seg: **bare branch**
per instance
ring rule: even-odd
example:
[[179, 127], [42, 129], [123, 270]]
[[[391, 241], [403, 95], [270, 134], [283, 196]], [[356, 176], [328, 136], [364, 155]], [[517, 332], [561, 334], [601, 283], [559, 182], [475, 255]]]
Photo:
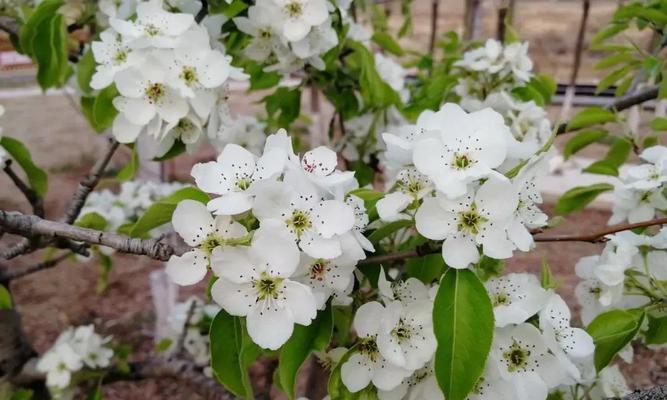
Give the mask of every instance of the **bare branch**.
[[44, 208], [43, 201], [40, 195], [26, 184], [13, 170], [11, 166], [13, 160], [9, 159], [5, 161], [5, 165], [3, 169], [18, 189], [20, 190], [31, 205], [33, 210], [34, 214], [44, 218]]
[[15, 20], [12, 18], [5, 16], [0, 16], [0, 30], [5, 31], [7, 34], [12, 35], [18, 35], [19, 29], [17, 24]]
[[166, 244], [160, 240], [156, 239], [144, 240], [116, 233], [106, 232], [74, 226], [61, 222], [46, 220], [33, 215], [26, 215], [16, 212], [8, 212], [0, 209], [0, 226], [7, 232], [30, 238], [60, 238], [92, 244], [97, 244], [113, 248], [121, 252], [139, 255], [145, 255], [151, 258], [163, 261], [167, 261], [171, 255], [175, 253], [174, 247]]
[[197, 301], [193, 299], [188, 310], [185, 321], [184, 320], [183, 331], [179, 336], [173, 353], [176, 357], [180, 356], [183, 350], [186, 336], [188, 331], [188, 325], [189, 325], [195, 310]]
[[107, 166], [116, 150], [119, 146], [119, 143], [113, 138], [108, 149], [104, 156], [95, 164], [87, 176], [80, 182], [78, 187], [71, 200], [70, 205], [66, 211], [63, 221], [68, 224], [74, 223], [79, 215], [85, 203], [88, 196], [98, 184]]
[[[653, 99], [656, 99], [658, 95], [658, 86], [652, 86], [639, 92], [619, 98], [603, 108], [618, 112], [627, 109], [631, 107]], [[567, 122], [558, 126], [557, 135], [568, 133], [575, 130], [568, 130]]]
[[4, 267], [0, 269], [0, 282], [8, 282], [36, 272], [54, 267], [69, 257], [71, 253], [67, 252], [53, 258], [40, 263], [19, 268], [12, 268]]
[[0, 259], [8, 260], [27, 253], [33, 249], [31, 242], [27, 239], [23, 239], [18, 243], [0, 252]]

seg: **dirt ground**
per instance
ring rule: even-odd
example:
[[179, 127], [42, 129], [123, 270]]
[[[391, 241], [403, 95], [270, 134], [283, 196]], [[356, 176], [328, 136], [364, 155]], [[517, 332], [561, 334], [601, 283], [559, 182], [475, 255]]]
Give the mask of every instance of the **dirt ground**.
[[[149, 273], [164, 267], [159, 263], [137, 257], [119, 255], [115, 257], [107, 291], [99, 295], [95, 290], [100, 267], [91, 263], [68, 261], [53, 269], [40, 272], [13, 282], [11, 287], [18, 308], [23, 316], [27, 333], [39, 353], [46, 350], [61, 331], [68, 326], [95, 323], [100, 331], [134, 348], [133, 358], [139, 360], [147, 356], [153, 348], [154, 314], [149, 284]], [[102, 138], [93, 133], [68, 97], [57, 93], [49, 96], [11, 96], [0, 94], [0, 101], [8, 110], [2, 121], [6, 134], [18, 137], [29, 147], [37, 163], [51, 171], [49, 193], [46, 202], [47, 217], [58, 218], [80, 178], [90, 167], [104, 147]], [[580, 1], [519, 0], [514, 25], [523, 38], [531, 42], [530, 50], [539, 71], [555, 75], [558, 81], [566, 83], [570, 72], [576, 29], [581, 11]], [[516, 256], [508, 262], [508, 271], [525, 271], [538, 273], [542, 257], [546, 258], [562, 285], [558, 290], [572, 306], [577, 304], [572, 295], [577, 279], [572, 271], [579, 257], [598, 253], [602, 246], [582, 243], [538, 244], [534, 252]], [[173, 380], [146, 380], [138, 382], [112, 384], [104, 387], [104, 399], [197, 399], [190, 389]], [[633, 387], [644, 387], [667, 383], [667, 350], [652, 353], [637, 347], [635, 363], [623, 366]], [[605, 226], [609, 215], [606, 210], [591, 209], [568, 216], [568, 222], [554, 229], [554, 233], [590, 231]], [[428, 40], [428, 18], [430, 11], [430, 0], [415, 0], [414, 36], [404, 42], [416, 48], [425, 47]], [[608, 19], [616, 6], [617, 0], [597, 0], [592, 2], [590, 21], [586, 31], [589, 39]], [[439, 25], [442, 32], [459, 27], [463, 15], [462, 0], [442, 0]], [[0, 208], [28, 211], [26, 205], [5, 177], [0, 176]], [[187, 180], [190, 167], [195, 161], [213, 158], [212, 149], [205, 149], [195, 156], [183, 157], [169, 167], [170, 174], [181, 180]], [[587, 51], [583, 58], [580, 83], [594, 83], [601, 75], [592, 68], [602, 55]], [[482, 37], [492, 36], [495, 25], [495, 13], [489, 1], [484, 8]], [[257, 109], [250, 96], [236, 96], [233, 108], [246, 113]], [[41, 260], [43, 253], [12, 261], [12, 265], [32, 264]], [[181, 290], [180, 298], [203, 293], [205, 287], [199, 285]], [[113, 159], [112, 168], [119, 169], [128, 159], [128, 153], [122, 151]], [[5, 76], [0, 74], [0, 88], [11, 86]], [[636, 35], [639, 44], [647, 41], [645, 35]], [[392, 15], [398, 14], [398, 5], [391, 5]], [[263, 387], [264, 383], [257, 381], [256, 386]], [[392, 24], [396, 25], [397, 18], [392, 17]]]

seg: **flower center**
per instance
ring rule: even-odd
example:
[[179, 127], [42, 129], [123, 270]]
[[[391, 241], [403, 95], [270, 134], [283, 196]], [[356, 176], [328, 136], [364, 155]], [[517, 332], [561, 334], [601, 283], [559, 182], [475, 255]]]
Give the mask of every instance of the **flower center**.
[[515, 341], [512, 345], [509, 350], [503, 353], [503, 356], [507, 362], [509, 372], [512, 372], [526, 368], [531, 352], [523, 348]]
[[241, 178], [236, 181], [236, 186], [239, 190], [243, 191], [247, 190], [250, 186], [252, 182], [252, 179], [248, 177], [243, 177], [245, 178]]
[[192, 86], [198, 82], [198, 80], [196, 72], [194, 68], [186, 66], [182, 70], [180, 76], [179, 74], [179, 78], [185, 82], [187, 86]]
[[493, 306], [495, 307], [501, 305], [506, 305], [510, 303], [509, 298], [506, 293], [497, 293], [494, 297], [493, 302]]
[[144, 30], [147, 36], [156, 36], [160, 33], [160, 29], [154, 25], [153, 24], [149, 24], [145, 26]]
[[210, 232], [200, 245], [200, 249], [206, 253], [210, 255], [216, 247], [221, 246], [225, 244], [225, 240], [219, 236], [214, 232]]
[[259, 31], [259, 37], [263, 39], [269, 39], [273, 36], [272, 32], [270, 28], [264, 28]]
[[330, 271], [330, 261], [322, 259], [317, 259], [310, 267], [310, 279], [313, 280], [322, 281], [326, 273]]
[[257, 290], [257, 294], [258, 300], [265, 300], [271, 298], [277, 300], [282, 291], [281, 286], [283, 278], [277, 277], [272, 277], [265, 273], [264, 271], [260, 277], [261, 278], [253, 281], [253, 287]]
[[298, 238], [306, 231], [312, 228], [312, 223], [310, 218], [310, 214], [306, 211], [301, 210], [297, 210], [293, 210], [291, 218], [286, 221], [288, 226], [293, 228], [294, 231]]
[[126, 62], [127, 58], [127, 51], [124, 49], [118, 49], [114, 55], [112, 59], [115, 64], [118, 65], [123, 63]]
[[285, 12], [286, 12], [288, 16], [293, 18], [298, 17], [302, 14], [303, 10], [303, 8], [300, 2], [298, 1], [294, 1], [287, 3], [285, 6]]
[[151, 83], [145, 90], [145, 96], [149, 99], [151, 103], [157, 103], [165, 94], [165, 89], [163, 85], [159, 83]]
[[455, 168], [460, 170], [462, 169], [466, 169], [476, 162], [472, 159], [466, 154], [455, 153], [452, 165], [453, 164]]
[[379, 352], [376, 340], [376, 335], [371, 337], [367, 337], [360, 340], [357, 346], [359, 353], [367, 357], [372, 361], [376, 361], [379, 357]]
[[466, 211], [460, 212], [459, 215], [458, 230], [463, 232], [467, 232], [471, 234], [476, 235], [479, 231], [480, 226], [488, 220], [482, 216], [476, 211], [476, 207], [473, 205], [471, 209]]
[[398, 326], [391, 331], [392, 335], [400, 342], [410, 339], [412, 335], [412, 331], [411, 331], [410, 327], [406, 326], [404, 322], [401, 320], [399, 320]]

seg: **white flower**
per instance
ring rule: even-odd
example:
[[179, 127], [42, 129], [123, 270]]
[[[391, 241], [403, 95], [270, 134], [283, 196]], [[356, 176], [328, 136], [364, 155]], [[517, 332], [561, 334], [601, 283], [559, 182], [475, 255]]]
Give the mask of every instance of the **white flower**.
[[392, 390], [388, 391], [378, 390], [378, 396], [379, 400], [445, 400], [442, 391], [439, 386], [435, 377], [432, 364], [417, 370], [409, 377], [403, 380], [400, 386]]
[[376, 203], [378, 214], [381, 220], [389, 222], [409, 217], [402, 213], [409, 205], [416, 201], [420, 200], [432, 192], [434, 188], [429, 179], [414, 168], [410, 167], [401, 170], [397, 175], [395, 184], [395, 191], [387, 194]]
[[451, 199], [439, 193], [434, 197], [425, 198], [415, 216], [416, 226], [419, 233], [432, 240], [443, 240], [442, 251], [443, 257], [448, 266], [455, 268], [465, 268], [479, 260], [480, 254], [476, 245], [483, 245], [483, 254], [498, 259], [511, 258], [514, 245], [507, 236], [506, 227], [518, 204], [518, 195], [509, 181], [490, 178], [475, 191], [471, 191], [466, 195], [456, 199]]
[[326, 200], [321, 196], [305, 181], [298, 176], [293, 179], [286, 175], [284, 182], [264, 182], [256, 187], [258, 195], [253, 208], [253, 214], [259, 219], [261, 226], [271, 226], [287, 233], [302, 250], [312, 257], [317, 258], [333, 259], [343, 254], [343, 235], [351, 231], [355, 223], [354, 209], [341, 200]]
[[553, 293], [540, 313], [540, 327], [543, 332], [544, 340], [551, 351], [563, 364], [563, 366], [577, 382], [580, 378], [580, 372], [576, 366], [570, 359], [581, 359], [592, 355], [594, 350], [593, 338], [583, 329], [571, 327], [570, 322], [571, 316], [570, 311], [567, 305], [559, 295]]
[[126, 19], [136, 12], [137, 0], [124, 0], [120, 1], [114, 0], [100, 0], [98, 4], [101, 13], [108, 18]]
[[111, 26], [119, 33], [131, 40], [130, 45], [135, 48], [144, 48], [148, 47], [165, 48], [172, 48], [176, 46], [178, 42], [178, 36], [185, 32], [194, 22], [194, 18], [191, 14], [177, 13], [170, 13], [164, 10], [161, 0], [152, 0], [144, 2], [140, 2], [136, 9], [137, 17], [135, 21], [130, 21], [114, 18], [110, 20]]
[[258, 1], [255, 5], [248, 7], [248, 17], [237, 17], [232, 19], [239, 30], [253, 37], [249, 46], [245, 48], [244, 52], [250, 58], [256, 61], [262, 62], [267, 60], [273, 51], [277, 49], [284, 52], [290, 50], [281, 42], [279, 29], [276, 29], [276, 17], [280, 12], [275, 4], [271, 1]]
[[[266, 138], [265, 132], [266, 124], [260, 121], [255, 116], [239, 116], [232, 120], [227, 124], [221, 124], [214, 137], [210, 138], [213, 144], [219, 149], [223, 149], [226, 144], [233, 143], [245, 148], [255, 155], [261, 154]], [[210, 120], [208, 125], [211, 126]]]
[[81, 358], [72, 348], [68, 343], [61, 343], [53, 347], [40, 358], [36, 366], [37, 370], [47, 375], [46, 384], [50, 387], [63, 389], [69, 386], [71, 379], [72, 373], [78, 371], [84, 366]]
[[385, 314], [382, 320], [382, 329], [378, 332], [377, 341], [378, 350], [383, 357], [393, 364], [409, 370], [415, 370], [424, 366], [426, 362], [430, 360], [437, 347], [432, 325], [432, 302], [430, 301], [412, 302], [405, 305], [398, 301], [388, 303], [384, 309]]
[[356, 261], [366, 258], [365, 251], [371, 252], [375, 251], [373, 244], [365, 237], [363, 233], [369, 223], [369, 217], [363, 200], [355, 195], [349, 195], [345, 200], [346, 204], [353, 209], [355, 221], [351, 231], [342, 235], [342, 246], [346, 249], [347, 258]]
[[429, 289], [419, 280], [415, 278], [409, 278], [406, 280], [400, 280], [392, 282], [387, 280], [383, 268], [381, 268], [378, 281], [378, 289], [386, 305], [394, 301], [399, 301], [405, 305], [413, 303], [423, 304], [425, 302], [432, 299], [429, 294]]
[[180, 256], [172, 255], [167, 264], [166, 271], [172, 281], [180, 285], [192, 285], [202, 280], [207, 273], [210, 257], [214, 249], [244, 237], [247, 233], [244, 227], [227, 216], [220, 215], [213, 218], [208, 210], [202, 203], [192, 200], [184, 200], [178, 204], [172, 216], [172, 224], [175, 230], [189, 246], [197, 247]]
[[355, 264], [342, 257], [330, 260], [319, 258], [316, 259], [302, 253], [299, 267], [292, 278], [307, 285], [311, 288], [317, 302], [317, 309], [324, 309], [327, 301], [335, 292], [344, 292], [353, 280], [354, 276]]
[[598, 266], [599, 256], [588, 256], [580, 259], [575, 266], [575, 270], [578, 277], [582, 278], [582, 281], [578, 283], [575, 289], [575, 296], [582, 307], [581, 312], [581, 319], [583, 323], [587, 325], [599, 314], [611, 308], [611, 306], [620, 302], [623, 296], [623, 284], [611, 286], [606, 285], [598, 279], [595, 273], [595, 268]]
[[531, 72], [533, 65], [532, 61], [528, 55], [528, 42], [516, 42], [508, 45], [504, 48], [503, 53], [504, 58], [509, 68], [517, 79], [521, 82], [529, 81], [532, 75]]
[[299, 264], [299, 251], [293, 241], [278, 232], [267, 230], [257, 230], [249, 247], [219, 247], [213, 251], [212, 268], [219, 278], [212, 287], [211, 292], [213, 299], [231, 315], [246, 317], [247, 331], [254, 342], [264, 348], [275, 350], [287, 341], [292, 333], [294, 324], [309, 325], [316, 315], [318, 305], [309, 287], [291, 279]]
[[385, 158], [387, 164], [396, 169], [412, 164], [412, 154], [414, 141], [425, 133], [425, 129], [417, 125], [403, 125], [388, 132], [382, 133], [382, 139], [386, 146]]
[[353, 171], [341, 171], [336, 169], [338, 160], [336, 152], [325, 146], [320, 146], [305, 153], [301, 159], [301, 168], [307, 178], [319, 187], [339, 197], [342, 194], [357, 187], [358, 185], [355, 180]]
[[328, 8], [325, 0], [262, 0], [265, 1], [272, 1], [279, 7], [281, 14], [273, 17], [278, 18], [281, 24], [282, 35], [289, 41], [294, 42], [301, 40], [309, 33], [312, 27], [317, 26], [324, 23], [328, 17]]
[[405, 102], [409, 100], [409, 90], [406, 89], [405, 84], [405, 80], [409, 72], [392, 59], [383, 55], [380, 53], [375, 53], [374, 56], [376, 70], [381, 78], [395, 91], [400, 94], [401, 100]]
[[512, 324], [519, 324], [526, 321], [541, 310], [549, 298], [549, 294], [541, 286], [536, 276], [532, 274], [522, 273], [514, 273], [487, 281], [485, 285], [494, 308], [495, 323], [497, 327], [503, 327]]
[[257, 181], [273, 178], [282, 173], [284, 163], [281, 152], [275, 151], [268, 151], [259, 159], [247, 150], [236, 144], [227, 144], [216, 161], [197, 164], [193, 166], [191, 173], [198, 187], [206, 192], [221, 195], [208, 203], [208, 209], [218, 215], [233, 215], [243, 213], [253, 207], [253, 196], [248, 189]]
[[600, 372], [599, 379], [592, 393], [600, 398], [607, 398], [611, 397], [616, 398], [621, 398], [631, 393], [631, 391], [628, 386], [623, 375], [617, 365], [613, 365], [607, 367]]
[[560, 384], [564, 376], [564, 372], [555, 356], [550, 353], [543, 339], [539, 330], [529, 323], [525, 323], [498, 329], [496, 331], [491, 352], [492, 358], [499, 363], [499, 372], [501, 377], [506, 380], [510, 380], [515, 384], [519, 384], [524, 388], [531, 388], [529, 392], [517, 398], [530, 399], [545, 399], [548, 389], [555, 387]]
[[486, 109], [469, 114], [455, 104], [447, 103], [436, 113], [426, 111], [420, 115], [417, 125], [431, 132], [419, 136], [415, 141], [413, 147], [413, 163], [418, 170], [432, 180], [438, 190], [452, 199], [465, 194], [468, 184], [476, 180], [500, 174], [492, 170], [502, 164], [507, 154], [509, 131], [501, 115], [490, 109]]
[[291, 48], [295, 55], [301, 59], [307, 60], [311, 65], [320, 70], [324, 70], [325, 66], [324, 62], [320, 56], [324, 54], [338, 44], [338, 37], [336, 31], [331, 25], [331, 21], [327, 20], [321, 25], [314, 27], [304, 39], [291, 43]]
[[109, 366], [114, 353], [112, 349], [105, 346], [109, 342], [110, 338], [103, 338], [99, 335], [95, 333], [93, 325], [77, 327], [68, 341], [70, 345], [77, 353], [81, 357], [83, 362], [87, 367], [95, 369], [100, 368], [105, 368]]
[[383, 319], [386, 314], [383, 306], [377, 302], [370, 302], [364, 304], [358, 309], [354, 318], [353, 325], [358, 337], [358, 342], [356, 346], [356, 352], [341, 366], [341, 378], [344, 385], [353, 393], [362, 390], [371, 382], [380, 390], [389, 391], [399, 386], [402, 380], [411, 374], [411, 371], [394, 365], [384, 358], [378, 348], [377, 337], [383, 326]]
[[127, 45], [120, 35], [109, 29], [100, 33], [100, 37], [101, 41], [93, 41], [91, 45], [92, 52], [97, 63], [96, 71], [91, 80], [90, 86], [95, 89], [101, 89], [108, 86], [112, 83], [116, 73], [133, 66], [137, 66], [143, 62], [142, 56]]

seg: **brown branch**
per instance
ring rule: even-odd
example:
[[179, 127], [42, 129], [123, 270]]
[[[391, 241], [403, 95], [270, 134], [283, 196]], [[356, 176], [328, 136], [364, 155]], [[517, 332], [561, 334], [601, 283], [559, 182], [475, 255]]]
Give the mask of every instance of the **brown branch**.
[[31, 241], [27, 239], [23, 239], [18, 243], [0, 252], [0, 259], [8, 260], [27, 253], [31, 251], [33, 248]]
[[17, 36], [19, 32], [19, 30], [17, 22], [12, 18], [4, 16], [0, 16], [0, 30], [4, 31], [8, 34]]
[[437, 36], [438, 26], [439, 6], [440, 0], [431, 0], [431, 18], [429, 44], [429, 53], [433, 58]]
[[108, 149], [104, 156], [95, 164], [89, 173], [80, 183], [71, 200], [70, 205], [66, 211], [63, 220], [64, 223], [71, 224], [75, 222], [78, 217], [85, 203], [88, 196], [98, 184], [104, 172], [114, 153], [119, 146], [119, 142], [114, 139], [112, 139]]
[[[601, 243], [608, 240], [606, 236], [612, 234], [633, 229], [667, 224], [667, 218], [660, 218], [631, 224], [620, 224], [593, 233], [577, 235], [540, 236], [542, 229], [531, 231], [534, 236], [534, 242], [578, 242]], [[416, 249], [369, 257], [361, 261], [356, 265], [360, 267], [373, 264], [386, 263], [404, 260], [410, 258], [420, 257], [425, 255], [437, 253], [441, 251], [441, 247], [434, 248], [427, 246], [423, 246]]]
[[67, 252], [58, 256], [34, 265], [31, 265], [20, 268], [13, 268], [3, 267], [0, 271], [0, 282], [7, 283], [15, 279], [17, 279], [33, 273], [54, 267], [69, 257], [72, 253]]
[[[642, 91], [628, 95], [627, 95], [617, 99], [608, 105], [604, 107], [605, 109], [618, 112], [650, 100], [656, 99], [658, 95], [658, 86], [652, 86]], [[563, 123], [558, 126], [557, 135], [568, 133], [577, 129], [568, 129], [568, 123]]]
[[31, 188], [17, 175], [11, 167], [13, 160], [9, 159], [5, 161], [5, 165], [3, 169], [12, 181], [16, 187], [20, 190], [31, 205], [33, 210], [34, 214], [44, 218], [44, 207], [43, 202], [41, 196], [35, 191]]
[[33, 215], [26, 215], [16, 212], [8, 212], [0, 209], [0, 226], [7, 232], [23, 236], [27, 238], [65, 239], [92, 244], [107, 246], [128, 254], [145, 255], [156, 260], [167, 261], [173, 253], [181, 253], [186, 249], [166, 244], [160, 239], [152, 239], [148, 240], [129, 237], [125, 235], [74, 226], [61, 222], [46, 220]]

